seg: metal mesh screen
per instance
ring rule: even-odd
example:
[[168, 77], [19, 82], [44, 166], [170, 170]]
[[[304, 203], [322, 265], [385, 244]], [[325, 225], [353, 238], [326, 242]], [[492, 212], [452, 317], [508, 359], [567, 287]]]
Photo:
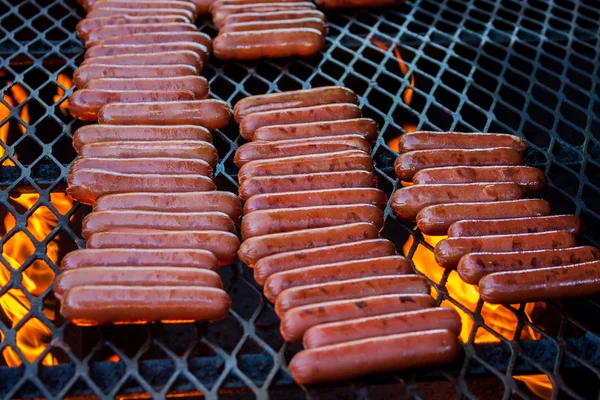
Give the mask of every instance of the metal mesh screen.
[[[61, 74], [70, 78], [84, 51], [74, 34], [76, 22], [85, 15], [74, 0], [0, 0], [0, 65], [2, 88], [0, 123], [5, 152], [0, 174], [3, 229], [0, 302], [3, 307], [16, 297], [25, 310], [21, 319], [0, 318], [0, 353], [16, 355], [11, 366], [0, 366], [0, 396], [21, 398], [90, 395], [101, 397], [145, 393], [154, 398], [183, 393], [198, 396], [232, 398], [330, 396], [334, 397], [483, 398], [536, 398], [516, 375], [544, 374], [551, 380], [556, 398], [598, 398], [600, 386], [600, 338], [594, 317], [600, 310], [595, 299], [572, 300], [540, 306], [527, 318], [525, 306], [500, 307], [494, 312], [509, 315], [510, 330], [499, 329], [480, 302], [465, 303], [455, 287], [456, 274], [441, 270], [431, 260], [432, 245], [409, 225], [395, 219], [388, 206], [383, 236], [391, 240], [427, 274], [441, 302], [455, 305], [473, 325], [463, 356], [450, 366], [374, 377], [306, 390], [295, 385], [284, 366], [298, 348], [284, 343], [278, 331], [279, 322], [271, 306], [265, 301], [248, 268], [238, 264], [221, 272], [234, 306], [227, 319], [213, 324], [77, 327], [62, 322], [49, 283], [33, 288], [27, 280], [45, 267], [57, 275], [56, 261], [69, 251], [85, 244], [79, 237], [82, 217], [89, 211], [86, 206], [61, 204], [68, 165], [76, 157], [69, 141], [79, 124], [65, 112], [63, 102], [71, 92]], [[249, 63], [223, 63], [211, 58], [202, 74], [210, 80], [213, 95], [232, 104], [249, 95], [336, 84], [350, 88], [359, 95], [364, 115], [378, 121], [382, 134], [373, 147], [380, 187], [390, 195], [397, 184], [393, 170], [394, 139], [409, 129], [505, 132], [523, 136], [530, 144], [526, 163], [544, 169], [551, 183], [544, 194], [556, 213], [578, 213], [586, 223], [585, 243], [600, 244], [600, 153], [600, 102], [599, 98], [600, 6], [596, 1], [554, 1], [429, 0], [408, 2], [394, 9], [328, 12], [329, 30], [325, 52], [313, 58]], [[215, 135], [214, 141], [221, 158], [214, 175], [219, 189], [237, 191], [237, 169], [231, 160], [241, 140], [233, 124]], [[33, 356], [19, 349], [33, 327], [49, 345]], [[40, 236], [31, 217], [48, 211], [54, 228]], [[6, 252], [18, 241], [31, 243], [18, 264], [8, 259]], [[216, 32], [207, 19], [197, 21], [202, 30], [214, 36]], [[48, 248], [58, 243], [57, 255], [48, 256]], [[482, 331], [488, 332], [488, 344], [477, 339]]]

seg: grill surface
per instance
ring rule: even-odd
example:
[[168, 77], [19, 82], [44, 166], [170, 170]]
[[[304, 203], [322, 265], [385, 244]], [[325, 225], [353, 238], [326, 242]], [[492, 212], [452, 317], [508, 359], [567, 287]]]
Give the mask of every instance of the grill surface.
[[[324, 54], [309, 59], [226, 64], [212, 58], [204, 70], [215, 96], [232, 104], [248, 95], [336, 84], [347, 86], [359, 95], [364, 113], [378, 122], [383, 133], [373, 148], [381, 188], [390, 194], [397, 183], [393, 172], [394, 151], [386, 144], [408, 129], [507, 132], [526, 138], [530, 145], [526, 163], [543, 168], [551, 181], [543, 197], [551, 201], [555, 213], [578, 213], [587, 224], [584, 242], [600, 245], [600, 82], [600, 5], [596, 1], [428, 0], [410, 1], [395, 9], [328, 13], [329, 33]], [[58, 107], [72, 91], [57, 96], [59, 73], [71, 76], [84, 51], [74, 34], [76, 24], [84, 14], [74, 0], [0, 0], [0, 69], [4, 96], [19, 84], [29, 93], [25, 102], [15, 107], [5, 98], [0, 101], [12, 111], [0, 124], [10, 122], [5, 154], [17, 165], [0, 167], [2, 218], [11, 213], [17, 226], [1, 236], [3, 248], [19, 231], [25, 233], [37, 248], [19, 270], [13, 270], [3, 256], [0, 276], [11, 277], [0, 290], [0, 303], [10, 290], [21, 290], [31, 303], [31, 311], [14, 327], [7, 318], [0, 318], [0, 352], [16, 348], [17, 332], [36, 318], [51, 330], [50, 345], [38, 360], [29, 363], [22, 355], [20, 367], [0, 366], [0, 396], [8, 398], [57, 397], [91, 394], [102, 398], [145, 392], [155, 398], [186, 391], [212, 397], [250, 398], [282, 395], [303, 398], [307, 394], [294, 383], [284, 367], [297, 348], [282, 342], [273, 308], [263, 298], [250, 270], [238, 264], [221, 271], [234, 306], [228, 318], [215, 324], [79, 327], [65, 324], [57, 313], [57, 303], [49, 287], [38, 298], [28, 292], [22, 282], [22, 273], [36, 260], [45, 260], [57, 274], [59, 270], [46, 254], [46, 245], [55, 239], [60, 245], [60, 255], [85, 244], [80, 237], [80, 221], [89, 208], [76, 204], [63, 216], [50, 202], [52, 193], [63, 189], [68, 166], [75, 156], [70, 144], [72, 134], [80, 124]], [[312, 389], [308, 393], [334, 397], [491, 398], [535, 398], [514, 375], [546, 374], [552, 381], [556, 398], [597, 398], [600, 387], [600, 339], [595, 317], [600, 311], [595, 298], [548, 303], [533, 324], [524, 314], [524, 306], [507, 307], [518, 319], [515, 334], [505, 338], [481, 316], [482, 302], [469, 309], [448, 293], [447, 281], [457, 277], [434, 267], [431, 282], [438, 294], [438, 300], [455, 304], [475, 323], [462, 358], [450, 366], [383, 376]], [[214, 177], [221, 190], [237, 191], [236, 172], [232, 159], [240, 140], [234, 125], [214, 135], [221, 158]], [[411, 238], [415, 238], [406, 255], [429, 254], [432, 248], [412, 226], [395, 220], [388, 206], [383, 234], [400, 248]], [[32, 234], [26, 221], [38, 207], [47, 206], [58, 218], [58, 226], [39, 242]], [[39, 192], [40, 198], [30, 210], [20, 208], [8, 197], [22, 192]], [[491, 331], [499, 343], [474, 344], [476, 330]], [[49, 352], [58, 360], [58, 366], [44, 366], [40, 360]], [[208, 20], [199, 20], [200, 29], [214, 36], [216, 32]], [[520, 339], [527, 327], [538, 333], [540, 340]], [[27, 105], [31, 120], [26, 124], [21, 115]], [[19, 123], [27, 127], [24, 135], [19, 129]], [[404, 61], [399, 66], [395, 51]]]

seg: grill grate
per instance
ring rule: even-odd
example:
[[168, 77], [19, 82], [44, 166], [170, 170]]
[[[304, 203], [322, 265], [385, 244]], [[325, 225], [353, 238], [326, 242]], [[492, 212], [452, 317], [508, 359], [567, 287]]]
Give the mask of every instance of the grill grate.
[[[393, 139], [408, 130], [496, 131], [517, 134], [530, 142], [527, 163], [544, 169], [551, 182], [543, 197], [551, 201], [555, 213], [578, 213], [587, 223], [585, 242], [600, 245], [600, 203], [594, 201], [600, 193], [600, 5], [594, 1], [442, 0], [411, 0], [396, 9], [328, 12], [329, 32], [325, 51], [319, 56], [297, 60], [226, 63], [211, 59], [202, 74], [210, 79], [213, 95], [232, 104], [249, 95], [335, 84], [346, 86], [358, 93], [364, 113], [378, 122], [383, 133], [373, 148], [381, 188], [390, 195], [395, 185]], [[238, 264], [221, 272], [234, 306], [227, 319], [213, 324], [75, 327], [61, 321], [50, 287], [31, 294], [25, 278], [42, 259], [57, 274], [59, 270], [46, 253], [49, 243], [59, 243], [58, 260], [69, 250], [85, 245], [80, 236], [81, 219], [90, 209], [76, 204], [66, 211], [58, 203], [70, 162], [75, 158], [70, 136], [82, 124], [63, 113], [60, 106], [72, 91], [59, 82], [59, 73], [70, 77], [82, 57], [83, 48], [74, 35], [76, 22], [84, 15], [74, 0], [0, 0], [0, 70], [4, 97], [0, 102], [10, 110], [8, 116], [0, 115], [1, 133], [9, 125], [0, 176], [2, 215], [17, 224], [0, 238], [4, 250], [17, 238], [27, 237], [35, 247], [16, 271], [3, 256], [0, 279], [10, 278], [0, 289], [0, 303], [19, 290], [32, 308], [17, 325], [0, 316], [0, 351], [6, 356], [8, 348], [15, 349], [22, 331], [39, 320], [46, 328], [47, 349], [32, 363], [19, 351], [20, 367], [0, 366], [0, 396], [22, 398], [91, 395], [106, 397], [144, 392], [155, 398], [187, 391], [228, 398], [306, 396], [285, 371], [285, 363], [298, 348], [283, 343], [278, 331], [278, 320], [271, 306], [265, 302], [249, 270]], [[434, 267], [428, 274], [440, 300], [458, 306], [475, 324], [461, 359], [446, 367], [382, 376], [311, 389], [308, 394], [380, 398], [387, 395], [423, 398], [491, 398], [535, 398], [515, 375], [544, 374], [552, 380], [555, 396], [562, 398], [598, 398], [600, 387], [599, 325], [592, 319], [600, 310], [595, 299], [572, 300], [549, 304], [529, 323], [523, 306], [499, 307], [514, 317], [515, 333], [505, 337], [482, 313], [483, 303], [467, 305], [447, 290], [457, 275]], [[221, 159], [214, 174], [219, 189], [237, 191], [236, 168], [232, 160], [240, 139], [233, 125], [214, 135]], [[431, 257], [431, 245], [410, 225], [396, 220], [388, 207], [383, 235], [401, 248], [413, 237], [405, 252], [411, 258]], [[54, 216], [57, 227], [43, 237], [37, 237], [28, 221], [34, 213], [47, 207]], [[24, 191], [40, 194], [31, 209], [24, 209], [13, 197]], [[475, 343], [475, 332], [490, 331], [498, 343]], [[26, 100], [18, 106], [14, 88], [25, 88]], [[207, 20], [200, 20], [201, 29], [214, 36], [216, 32]], [[58, 361], [55, 367], [42, 361], [49, 352]], [[533, 330], [540, 340], [524, 339], [526, 330]], [[29, 123], [23, 110], [28, 106]]]

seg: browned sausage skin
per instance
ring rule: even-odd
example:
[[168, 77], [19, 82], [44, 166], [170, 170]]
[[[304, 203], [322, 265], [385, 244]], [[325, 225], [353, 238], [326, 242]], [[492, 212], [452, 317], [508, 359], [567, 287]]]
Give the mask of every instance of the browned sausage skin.
[[227, 125], [231, 116], [229, 106], [221, 101], [209, 99], [211, 100], [180, 101], [176, 102], [138, 103], [115, 103], [104, 106], [98, 114], [99, 124], [132, 125], [199, 125], [211, 130], [221, 128]]
[[[250, 1], [246, 0], [214, 0], [208, 9], [212, 12], [216, 10], [220, 7], [227, 5], [248, 5]], [[294, 3], [299, 1], [297, 0], [260, 0], [257, 2], [261, 4], [272, 3]]]
[[387, 203], [387, 198], [386, 193], [378, 189], [365, 187], [365, 188], [332, 189], [314, 190], [310, 190], [295, 192], [273, 193], [260, 194], [254, 195], [247, 200], [244, 205], [244, 213], [248, 214], [254, 211], [272, 209], [302, 207], [337, 205], [360, 204], [368, 204], [376, 206], [383, 210]]
[[292, 175], [248, 178], [240, 185], [239, 194], [241, 200], [245, 201], [258, 194], [288, 192], [292, 191], [315, 190], [342, 188], [374, 188], [376, 185], [376, 179], [374, 175], [366, 171], [342, 171], [344, 172], [321, 173]]
[[189, 65], [195, 67], [199, 72], [202, 70], [203, 60], [197, 52], [189, 50], [183, 50], [179, 51], [173, 51], [144, 54], [124, 54], [112, 56], [101, 56], [86, 58], [81, 65], [91, 65], [95, 64], [114, 65]]
[[170, 0], [166, 1], [150, 0], [152, 1], [134, 0], [129, 0], [125, 1], [119, 0], [97, 0], [91, 7], [92, 11], [94, 9], [115, 7], [135, 9], [160, 9], [167, 8], [188, 10], [195, 15], [196, 11], [194, 5], [187, 1]]
[[102, 45], [142, 45], [157, 44], [168, 45], [172, 43], [191, 42], [201, 44], [207, 48], [209, 54], [212, 50], [212, 40], [207, 34], [196, 31], [194, 32], [182, 32], [176, 35], [169, 32], [145, 33], [134, 34], [121, 36], [103, 40], [97, 44]]
[[78, 88], [83, 88], [91, 79], [108, 78], [132, 78], [171, 77], [194, 76], [199, 74], [198, 69], [194, 66], [182, 64], [162, 65], [117, 65], [95, 64], [81, 65], [73, 75], [73, 81]]
[[293, 208], [257, 211], [247, 215], [242, 219], [241, 233], [244, 240], [252, 237], [276, 233], [331, 226], [363, 222], [369, 222], [381, 230], [384, 220], [382, 211], [377, 207], [365, 204], [343, 205]]
[[190, 21], [183, 16], [172, 15], [158, 16], [134, 16], [124, 15], [122, 16], [91, 18], [86, 18], [80, 21], [77, 25], [77, 34], [79, 38], [85, 41], [88, 37], [88, 33], [95, 28], [117, 25], [136, 24], [157, 24], [180, 23], [187, 23]]
[[411, 181], [414, 175], [419, 171], [427, 168], [451, 166], [502, 166], [519, 165], [523, 164], [524, 158], [524, 153], [513, 148], [497, 147], [498, 148], [478, 149], [446, 149], [424, 150], [416, 150], [401, 154], [396, 160], [394, 165], [397, 176], [405, 181]]
[[187, 267], [203, 269], [208, 269], [216, 272], [219, 268], [219, 264], [215, 255], [211, 251], [196, 249], [85, 249], [83, 250], [76, 250], [69, 253], [62, 259], [60, 267], [63, 271], [80, 268], [94, 267], [104, 267], [117, 266], [121, 267], [154, 266], [158, 265], [162, 267]]
[[359, 136], [352, 136], [348, 135], [335, 138], [322, 138], [298, 139], [282, 141], [266, 142], [253, 142], [247, 143], [239, 147], [234, 158], [234, 163], [240, 167], [251, 161], [278, 158], [320, 154], [353, 150], [358, 150], [368, 154], [370, 151], [370, 145], [366, 140]]
[[358, 104], [358, 98], [354, 92], [347, 88], [336, 86], [316, 88], [253, 96], [245, 98], [237, 102], [234, 108], [234, 118], [239, 124], [243, 118], [252, 113], [315, 106], [319, 105], [339, 103]]
[[198, 286], [213, 287], [222, 289], [223, 285], [220, 276], [215, 272], [210, 270], [185, 267], [141, 266], [131, 267], [123, 266], [117, 267], [90, 267], [83, 269], [74, 269], [62, 272], [56, 279], [53, 288], [56, 297], [60, 300], [64, 293], [74, 287], [92, 285], [96, 286], [107, 285], [132, 286]]
[[287, 342], [300, 342], [304, 334], [308, 329], [319, 324], [400, 312], [419, 310], [434, 307], [436, 302], [429, 294], [414, 294], [410, 295], [392, 294], [325, 302], [297, 307], [292, 309], [285, 313], [282, 319], [280, 328], [282, 336]]
[[379, 134], [378, 128], [376, 122], [371, 119], [365, 118], [318, 122], [312, 122], [296, 124], [265, 126], [257, 129], [252, 139], [254, 141], [271, 141], [297, 139], [303, 139], [317, 137], [335, 137], [349, 135], [358, 135], [363, 137], [370, 142], [376, 140]]
[[154, 141], [187, 140], [212, 142], [212, 135], [207, 129], [199, 126], [186, 125], [172, 126], [132, 125], [128, 126], [116, 125], [102, 125], [94, 124], [84, 126], [78, 129], [73, 136], [73, 146], [78, 153], [83, 146], [87, 144], [105, 142], [134, 141], [144, 142], [145, 141]]
[[244, 241], [241, 245], [238, 252], [238, 256], [240, 260], [249, 266], [253, 266], [260, 259], [274, 254], [298, 250], [328, 246], [344, 243], [355, 242], [368, 239], [374, 239], [378, 237], [378, 230], [373, 224], [366, 223], [353, 224], [338, 226], [303, 230], [256, 237]]
[[404, 4], [404, 0], [316, 0], [316, 4], [321, 8], [326, 9], [352, 8], [367, 7], [386, 7]]
[[518, 303], [574, 297], [588, 296], [600, 292], [600, 262], [593, 261], [585, 263], [529, 270], [493, 273], [482, 278], [479, 282], [480, 294], [482, 299], [487, 302], [504, 304], [513, 303]]
[[583, 229], [583, 224], [581, 218], [575, 215], [554, 215], [550, 216], [506, 219], [478, 220], [470, 220], [458, 221], [452, 224], [448, 230], [448, 236], [453, 237], [461, 237], [509, 234], [531, 233], [553, 231], [567, 231], [576, 236], [581, 236]]
[[64, 294], [60, 310], [65, 319], [77, 325], [93, 325], [113, 323], [143, 323], [151, 321], [175, 322], [206, 321], [212, 321], [224, 318], [227, 314], [232, 303], [226, 292], [221, 289], [195, 286], [160, 286], [152, 287], [130, 286], [79, 286], [69, 290]]
[[187, 22], [192, 23], [195, 19], [193, 14], [189, 10], [168, 8], [154, 9], [137, 9], [114, 7], [108, 8], [99, 8], [91, 10], [87, 15], [86, 18], [113, 17], [121, 16], [125, 15], [130, 16], [141, 16], [145, 17], [166, 16], [181, 16], [186, 18]]
[[87, 50], [84, 56], [85, 59], [96, 57], [113, 56], [133, 54], [149, 54], [166, 52], [171, 51], [192, 51], [199, 55], [202, 61], [205, 62], [209, 56], [209, 49], [205, 44], [193, 42], [187, 42], [154, 43], [148, 44], [125, 44], [105, 45], [105, 44], [93, 46]]
[[264, 30], [295, 29], [313, 29], [318, 31], [325, 37], [327, 30], [325, 23], [320, 18], [298, 18], [300, 19], [295, 19], [266, 22], [256, 21], [226, 24], [222, 25], [220, 29], [220, 33], [237, 32], [242, 32]]
[[550, 205], [547, 201], [539, 199], [524, 199], [520, 200], [505, 201], [482, 203], [462, 203], [435, 205], [424, 208], [418, 213], [416, 218], [418, 227], [424, 233], [430, 235], [445, 235], [451, 225], [455, 222], [468, 218], [484, 220], [491, 219], [535, 217], [551, 215]]
[[600, 260], [600, 250], [591, 246], [571, 247], [573, 248], [513, 252], [503, 253], [471, 253], [464, 256], [460, 259], [457, 269], [458, 274], [466, 283], [473, 284], [477, 284], [481, 278], [492, 273], [541, 268], [554, 267]]
[[127, 79], [119, 78], [105, 78], [89, 80], [85, 87], [87, 89], [116, 90], [133, 90], [137, 91], [154, 90], [186, 90], [192, 92], [197, 100], [204, 99], [208, 97], [210, 89], [206, 78], [199, 76], [183, 76], [185, 77], [167, 78], [131, 78]]
[[523, 198], [523, 190], [517, 185], [513, 183], [474, 183], [476, 184], [436, 185], [414, 185], [399, 189], [391, 196], [391, 204], [393, 212], [398, 218], [406, 220], [414, 220], [419, 212], [425, 207], [437, 204], [460, 203], [477, 203], [495, 201], [517, 200]]
[[441, 267], [448, 268], [454, 268], [458, 265], [460, 258], [469, 253], [480, 252], [507, 252], [567, 248], [576, 246], [576, 239], [571, 233], [565, 232], [543, 232], [541, 233], [506, 235], [472, 237], [457, 237], [445, 239], [439, 242], [436, 246], [434, 252], [436, 260]]
[[405, 333], [428, 331], [436, 329], [447, 329], [455, 335], [460, 333], [462, 325], [459, 315], [454, 309], [440, 307], [427, 309], [376, 316], [322, 324], [310, 328], [304, 335], [303, 344], [306, 349], [317, 348], [351, 341]]
[[289, 11], [259, 12], [241, 13], [229, 15], [224, 21], [222, 25], [223, 26], [230, 24], [248, 22], [266, 22], [273, 21], [290, 20], [304, 18], [318, 18], [325, 22], [325, 15], [321, 12], [317, 10], [307, 10]]
[[453, 149], [480, 149], [487, 148], [508, 147], [513, 148], [519, 151], [525, 151], [527, 147], [526, 141], [516, 136], [507, 134], [479, 133], [436, 132], [416, 132], [403, 135], [399, 138], [399, 153], [403, 153], [416, 150]]
[[103, 26], [92, 29], [88, 33], [88, 37], [86, 40], [86, 47], [90, 47], [99, 43], [103, 40], [131, 34], [163, 32], [169, 32], [175, 34], [182, 32], [193, 32], [197, 31], [197, 27], [191, 23], [173, 22], [175, 23], [145, 24], [128, 24]]
[[195, 96], [191, 91], [183, 90], [158, 90], [154, 91], [150, 90], [146, 91], [114, 91], [94, 89], [82, 89], [75, 92], [69, 99], [69, 111], [71, 115], [78, 119], [88, 121], [97, 121], [99, 109], [108, 104], [117, 102], [121, 103], [134, 102], [162, 102], [175, 101], [194, 100]]
[[484, 182], [511, 182], [519, 184], [527, 193], [539, 193], [545, 188], [547, 181], [544, 171], [536, 168], [524, 166], [505, 166], [471, 167], [445, 167], [422, 169], [413, 176], [413, 183], [418, 184], [454, 184]]
[[398, 294], [429, 294], [430, 290], [429, 286], [424, 278], [414, 275], [406, 275], [402, 276], [393, 275], [389, 276], [379, 276], [329, 282], [290, 288], [283, 291], [277, 296], [275, 304], [275, 311], [281, 319], [286, 311], [296, 307], [330, 301], [366, 297], [379, 295]]
[[316, 8], [314, 4], [315, 3], [298, 1], [299, 2], [262, 3], [253, 3], [249, 4], [247, 3], [231, 5], [223, 5], [214, 9], [212, 12], [213, 19], [213, 23], [218, 26], [222, 25], [223, 23], [229, 15], [246, 13], [251, 12], [263, 12], [286, 11], [313, 10]]
[[161, 174], [174, 175], [178, 174], [185, 175], [203, 175], [208, 177], [212, 177], [213, 169], [207, 162], [199, 159], [169, 158], [159, 157], [137, 158], [111, 158], [85, 157], [76, 160], [69, 169], [69, 175], [81, 170], [90, 169], [97, 169], [112, 172], [127, 174]]
[[289, 366], [290, 371], [296, 381], [304, 385], [326, 382], [334, 382], [370, 374], [445, 364], [455, 359], [458, 355], [461, 348], [455, 334], [448, 330], [431, 330], [431, 331], [400, 334], [365, 339], [302, 351], [294, 356]]
[[363, 113], [358, 106], [354, 104], [339, 103], [335, 104], [320, 105], [287, 109], [259, 112], [255, 112], [244, 117], [240, 124], [240, 134], [247, 140], [252, 140], [256, 130], [262, 127], [273, 125], [283, 125], [313, 122], [331, 121], [361, 118]]
[[282, 291], [293, 287], [309, 285], [328, 282], [386, 275], [405, 275], [413, 272], [412, 264], [405, 257], [397, 256], [388, 256], [369, 259], [351, 260], [329, 264], [319, 265], [313, 265], [275, 273], [271, 275], [266, 279], [264, 287], [264, 296], [273, 303]]

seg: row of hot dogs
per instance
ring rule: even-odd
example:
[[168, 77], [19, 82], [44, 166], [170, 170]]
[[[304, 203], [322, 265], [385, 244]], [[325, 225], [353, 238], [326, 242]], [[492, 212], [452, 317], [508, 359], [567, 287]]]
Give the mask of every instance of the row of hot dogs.
[[546, 186], [546, 178], [542, 170], [522, 165], [526, 144], [520, 139], [511, 135], [419, 132], [402, 136], [399, 145], [400, 154], [395, 164], [396, 173], [407, 185], [395, 192], [391, 200], [394, 212], [400, 219], [416, 221], [420, 230], [426, 235], [449, 235], [435, 246], [435, 256], [438, 264], [445, 268], [455, 269], [465, 282], [478, 285], [482, 299], [492, 303], [517, 303], [593, 294], [600, 291], [600, 250], [590, 246], [577, 247], [576, 236], [581, 235], [583, 228], [580, 218], [574, 215], [551, 215], [550, 204], [545, 200], [527, 197], [538, 195]]
[[378, 136], [376, 122], [362, 117], [357, 96], [349, 90], [341, 87], [323, 88], [244, 98], [235, 105], [234, 114], [243, 136], [251, 141], [238, 149], [234, 160], [239, 167], [240, 198], [245, 202], [241, 230], [243, 240], [238, 257], [253, 269], [256, 282], [264, 288], [265, 297], [275, 304], [275, 311], [281, 319], [281, 334], [287, 342], [303, 342], [305, 349], [293, 357], [289, 366], [291, 373], [298, 382], [306, 384], [347, 379], [367, 374], [416, 367], [436, 365], [453, 360], [459, 351], [457, 336], [461, 328], [460, 318], [454, 310], [437, 307], [426, 280], [414, 274], [411, 262], [396, 253], [395, 245], [378, 236], [384, 222], [383, 210], [388, 202], [385, 193], [377, 189], [369, 143]]
[[[192, 22], [196, 12], [189, 2], [171, 1], [168, 5], [186, 15], [162, 13], [139, 16], [134, 13], [147, 8], [131, 6], [136, 3], [99, 0], [87, 5], [91, 13], [78, 25], [78, 33], [89, 47], [86, 59], [73, 76], [79, 89], [69, 100], [69, 109], [78, 119], [100, 121], [99, 125], [84, 126], [74, 134], [73, 144], [78, 156], [69, 171], [67, 193], [77, 201], [95, 206], [83, 221], [82, 235], [87, 241], [87, 248], [70, 253], [62, 261], [62, 273], [55, 282], [55, 294], [61, 301], [61, 313], [65, 318], [78, 324], [131, 323], [154, 321], [170, 322], [216, 320], [227, 315], [231, 302], [218, 273], [219, 267], [234, 262], [239, 243], [234, 226], [241, 211], [241, 204], [234, 194], [217, 191], [212, 178], [218, 155], [209, 130], [226, 125], [231, 117], [227, 104], [213, 100], [203, 100], [209, 93], [208, 81], [198, 75], [210, 51], [210, 39], [197, 31]], [[119, 13], [121, 9], [133, 11], [133, 15]], [[182, 16], [188, 20], [173, 22]], [[172, 45], [180, 46], [173, 52]]]

